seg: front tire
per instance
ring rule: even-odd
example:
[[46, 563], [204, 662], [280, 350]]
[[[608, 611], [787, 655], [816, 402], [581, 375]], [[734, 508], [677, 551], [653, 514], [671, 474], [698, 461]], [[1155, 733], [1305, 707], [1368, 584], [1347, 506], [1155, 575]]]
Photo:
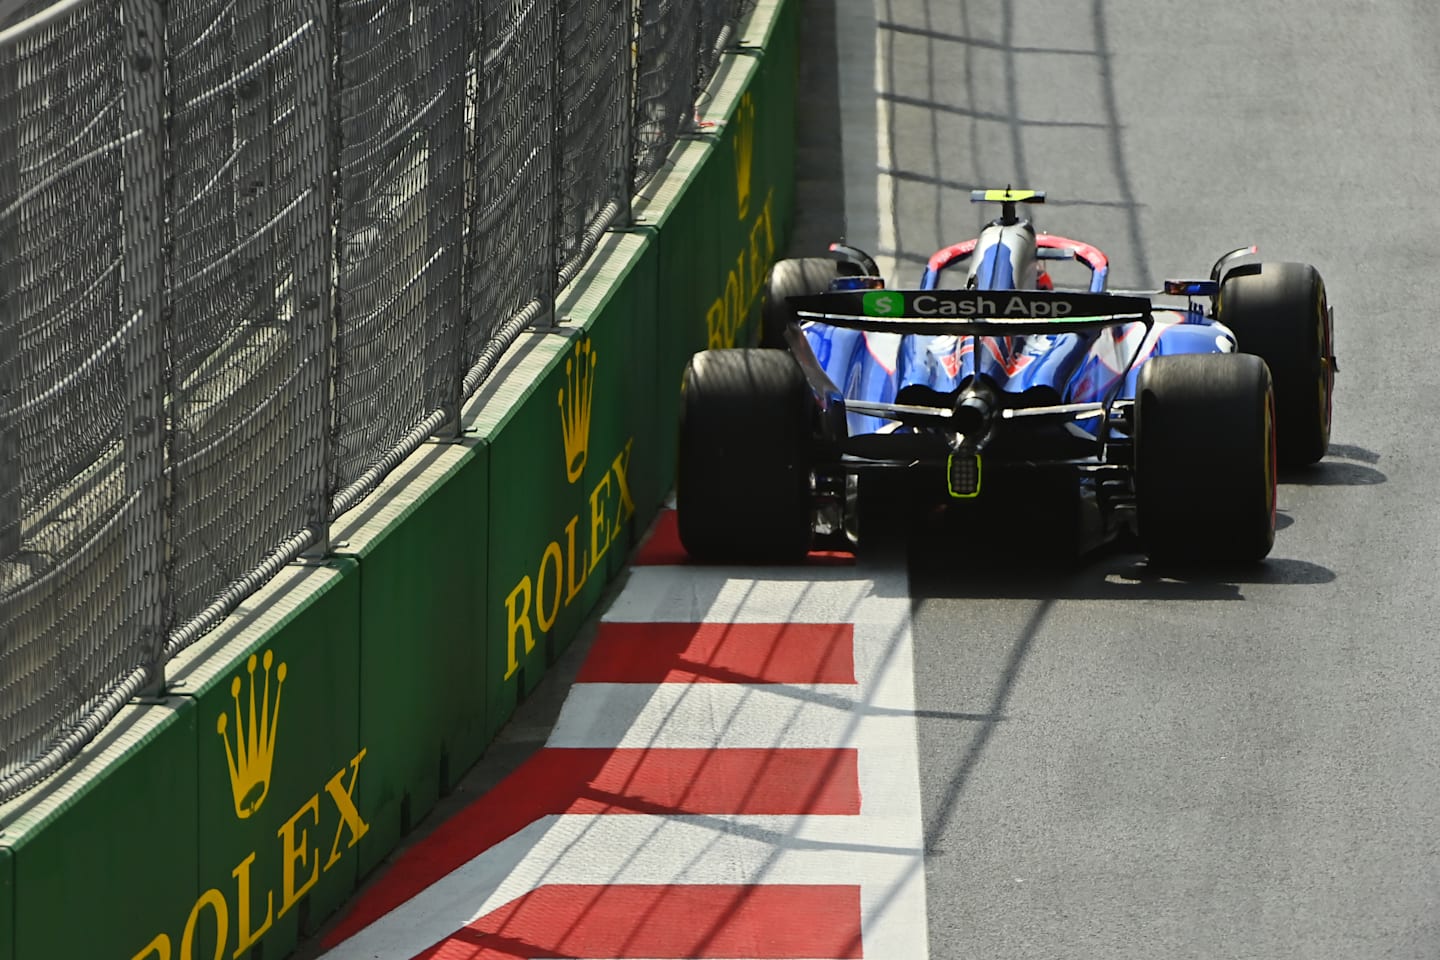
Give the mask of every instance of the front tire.
[[813, 518], [810, 453], [813, 399], [801, 369], [786, 351], [761, 349], [709, 350], [695, 355], [685, 371], [677, 470], [677, 517], [681, 542], [692, 558], [714, 562], [791, 562], [802, 558], [811, 546]]
[[1315, 267], [1300, 263], [1257, 263], [1233, 268], [1223, 279], [1216, 307], [1216, 319], [1235, 333], [1240, 351], [1261, 357], [1270, 369], [1275, 391], [1280, 463], [1291, 467], [1314, 463], [1324, 457], [1329, 444], [1334, 376], [1333, 330], [1323, 281]]
[[1276, 435], [1275, 400], [1268, 368], [1258, 356], [1239, 354], [1196, 354], [1155, 357], [1141, 367], [1137, 391], [1135, 457], [1138, 532], [1144, 551], [1154, 560], [1168, 563], [1257, 561], [1269, 553], [1274, 543], [1276, 495]]

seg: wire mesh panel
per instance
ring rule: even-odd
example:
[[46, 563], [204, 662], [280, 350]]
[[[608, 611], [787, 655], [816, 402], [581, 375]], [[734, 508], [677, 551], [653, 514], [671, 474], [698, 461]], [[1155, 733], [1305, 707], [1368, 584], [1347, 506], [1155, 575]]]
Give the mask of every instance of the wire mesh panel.
[[694, 78], [693, 96], [698, 96], [712, 77], [724, 50], [734, 42], [739, 19], [748, 0], [698, 0], [700, 17], [696, 35], [697, 49], [696, 74]]
[[330, 70], [327, 8], [322, 0], [174, 0], [168, 4], [172, 89], [173, 377], [173, 564], [171, 589], [177, 624], [185, 624], [227, 592], [248, 577], [289, 538], [324, 521], [330, 481], [327, 475], [330, 312], [330, 211], [325, 109]]
[[635, 116], [633, 128], [635, 159], [635, 191], [640, 190], [663, 164], [671, 146], [681, 134], [692, 131], [694, 124], [695, 79], [698, 75], [700, 12], [698, 0], [639, 0], [640, 21], [636, 44], [636, 69]]
[[479, 7], [469, 125], [473, 139], [467, 170], [467, 256], [470, 260], [466, 339], [467, 368], [494, 349], [509, 320], [521, 314], [540, 321], [549, 316], [555, 283], [553, 252], [555, 191], [553, 161], [555, 120], [552, 60], [555, 34], [555, 6], [545, 0], [485, 0]]
[[561, 41], [558, 69], [560, 121], [558, 143], [560, 220], [558, 265], [561, 282], [568, 282], [594, 249], [604, 231], [628, 206], [629, 136], [628, 132], [629, 76], [628, 13], [624, 3], [571, 0], [560, 9]]
[[464, 0], [340, 0], [339, 100], [340, 136], [337, 322], [338, 483], [342, 487], [356, 481], [445, 400], [455, 369], [453, 351], [461, 320], [461, 280], [464, 201], [464, 49], [467, 7]]
[[0, 786], [2, 802], [74, 753], [127, 698], [164, 680], [161, 666], [299, 553], [327, 551], [329, 520], [354, 504], [430, 432], [457, 423], [459, 407], [525, 326], [550, 321], [557, 289], [574, 276], [680, 136], [693, 130], [695, 96], [729, 41], [745, 0], [91, 0], [43, 9], [46, 0], [0, 0]]
[[135, 552], [138, 542], [159, 532], [160, 423], [137, 414], [163, 398], [161, 343], [152, 304], [139, 302], [146, 278], [159, 278], [140, 246], [156, 251], [157, 210], [123, 201], [121, 188], [159, 177], [138, 153], [153, 146], [160, 105], [126, 93], [140, 58], [128, 44], [118, 3], [75, 8], [22, 39], [0, 46], [0, 412], [0, 689], [0, 798], [22, 767], [62, 745], [141, 667], [147, 656], [146, 628], [157, 620], [159, 596], [144, 583], [158, 568], [158, 544]]

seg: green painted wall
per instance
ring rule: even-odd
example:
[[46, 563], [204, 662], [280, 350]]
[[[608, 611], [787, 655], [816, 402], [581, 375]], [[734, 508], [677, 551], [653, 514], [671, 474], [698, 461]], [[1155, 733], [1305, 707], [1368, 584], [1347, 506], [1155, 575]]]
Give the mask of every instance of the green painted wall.
[[[197, 892], [199, 836], [197, 823], [195, 749], [197, 715], [193, 701], [178, 697], [150, 706], [128, 706], [73, 765], [6, 807], [0, 843], [8, 846], [13, 882], [10, 920], [15, 958], [132, 957], [165, 932], [159, 918], [172, 916], [176, 946]], [[195, 925], [198, 938], [209, 935], [204, 917]]]
[[360, 875], [368, 873], [481, 755], [488, 740], [486, 709], [488, 677], [483, 639], [486, 607], [486, 552], [476, 546], [487, 543], [488, 448], [471, 438], [455, 444], [430, 444], [410, 459], [391, 477], [396, 496], [360, 506], [331, 534], [340, 553], [359, 561], [359, 740], [367, 749], [364, 790], [371, 833], [358, 849]]
[[14, 909], [14, 867], [12, 854], [8, 848], [0, 846], [0, 960], [14, 960], [14, 936], [16, 923]]
[[[509, 376], [478, 396], [470, 424], [489, 449], [489, 508], [487, 657], [489, 730], [496, 731], [568, 643], [603, 592], [606, 577], [635, 536], [637, 505], [631, 475], [653, 461], [653, 420], [650, 412], [639, 413], [651, 391], [649, 348], [617, 328], [645, 329], [654, 269], [648, 237], [615, 234], [602, 245], [599, 262], [574, 285], [581, 292], [563, 299], [559, 315], [564, 321], [554, 332], [527, 334], [515, 351]], [[658, 499], [652, 471], [640, 489], [642, 498]]]
[[625, 274], [619, 285], [596, 282], [578, 286], [567, 315], [586, 332], [592, 353], [610, 366], [607, 379], [596, 383], [607, 390], [607, 402], [594, 404], [589, 446], [600, 454], [589, 458], [586, 465], [587, 512], [592, 530], [587, 542], [610, 544], [604, 550], [590, 549], [592, 568], [587, 585], [586, 607], [592, 609], [603, 593], [604, 584], [623, 569], [630, 549], [643, 533], [666, 492], [657, 482], [656, 438], [661, 428], [654, 400], [656, 388], [655, 290], [658, 265], [655, 244], [644, 233], [615, 238], [608, 260]]
[[[360, 856], [355, 843], [365, 841], [373, 811], [367, 795], [371, 748], [359, 739], [359, 570], [354, 559], [336, 558], [320, 568], [289, 567], [265, 589], [268, 595], [205, 639], [205, 648], [185, 650], [172, 671], [173, 690], [194, 699], [197, 731], [192, 760], [196, 785], [199, 887], [211, 922], [224, 902], [227, 924], [221, 925], [227, 957], [263, 941], [265, 952], [282, 955], [343, 903], [356, 886]], [[161, 930], [180, 931], [186, 916], [161, 917]]]

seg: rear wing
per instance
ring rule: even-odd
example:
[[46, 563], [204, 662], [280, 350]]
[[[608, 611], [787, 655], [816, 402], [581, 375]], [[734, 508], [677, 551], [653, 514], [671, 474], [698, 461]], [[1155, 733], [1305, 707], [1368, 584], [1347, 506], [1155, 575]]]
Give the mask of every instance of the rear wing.
[[788, 298], [800, 319], [860, 330], [909, 334], [994, 336], [1091, 330], [1136, 321], [1151, 324], [1152, 305], [1149, 297], [1099, 293], [999, 290], [889, 290], [846, 291]]

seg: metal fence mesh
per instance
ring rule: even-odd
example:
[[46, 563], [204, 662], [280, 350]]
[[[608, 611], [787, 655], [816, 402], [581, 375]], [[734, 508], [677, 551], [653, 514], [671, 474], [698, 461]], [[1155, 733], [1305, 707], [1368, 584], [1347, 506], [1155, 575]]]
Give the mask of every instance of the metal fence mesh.
[[558, 271], [562, 280], [568, 281], [593, 251], [604, 229], [628, 208], [628, 67], [630, 56], [626, 33], [629, 19], [622, 4], [598, 4], [588, 0], [571, 0], [561, 11], [557, 140], [559, 155], [560, 214]]
[[122, 183], [127, 137], [123, 33], [118, 12], [108, 4], [80, 8], [19, 43], [0, 49], [0, 251], [0, 451], [3, 455], [0, 524], [0, 705], [0, 782], [69, 734], [88, 711], [146, 658], [140, 635], [148, 604], [126, 551], [148, 505], [137, 492], [136, 450], [126, 440], [131, 431], [131, 379], [145, 374], [130, 367], [147, 347], [158, 360], [158, 343], [143, 337], [123, 279], [141, 265], [125, 259]]
[[549, 318], [554, 289], [556, 195], [553, 130], [554, 68], [544, 51], [551, 49], [555, 34], [554, 5], [540, 0], [502, 0], [481, 5], [471, 68], [475, 73], [470, 99], [472, 144], [467, 175], [469, 303], [465, 335], [466, 368], [479, 362], [508, 318], [525, 312], [541, 323]]
[[52, 772], [141, 688], [160, 689], [165, 660], [200, 636], [288, 561], [328, 549], [328, 525], [428, 436], [454, 426], [459, 406], [521, 329], [550, 320], [557, 291], [577, 273], [608, 227], [627, 219], [631, 192], [659, 171], [675, 139], [693, 130], [694, 101], [734, 28], [738, 0], [118, 0], [53, 7], [24, 0], [0, 11], [0, 803]]
[[310, 0], [171, 0], [169, 28], [174, 81], [172, 130], [173, 316], [173, 505], [171, 594], [177, 623], [184, 624], [269, 555], [289, 535], [316, 521], [328, 483], [324, 461], [329, 428], [321, 414], [329, 384], [324, 345], [329, 336], [328, 284], [329, 206], [326, 190], [324, 92], [329, 82], [326, 25]]
[[699, 0], [699, 22], [695, 37], [697, 42], [696, 65], [693, 90], [695, 95], [699, 95], [713, 75], [721, 53], [733, 42], [741, 13], [746, 4], [746, 0]]
[[459, 330], [464, 159], [464, 6], [454, 0], [342, 0], [338, 84], [340, 91], [339, 257], [336, 313], [339, 374], [335, 390], [338, 427], [337, 480], [341, 487], [353, 483], [444, 399], [444, 383], [454, 366], [446, 363]]
[[701, 3], [690, 0], [639, 0], [640, 21], [636, 47], [636, 86], [634, 132], [635, 166], [634, 189], [638, 191], [659, 171], [676, 139], [694, 129], [694, 106], [699, 66]]

